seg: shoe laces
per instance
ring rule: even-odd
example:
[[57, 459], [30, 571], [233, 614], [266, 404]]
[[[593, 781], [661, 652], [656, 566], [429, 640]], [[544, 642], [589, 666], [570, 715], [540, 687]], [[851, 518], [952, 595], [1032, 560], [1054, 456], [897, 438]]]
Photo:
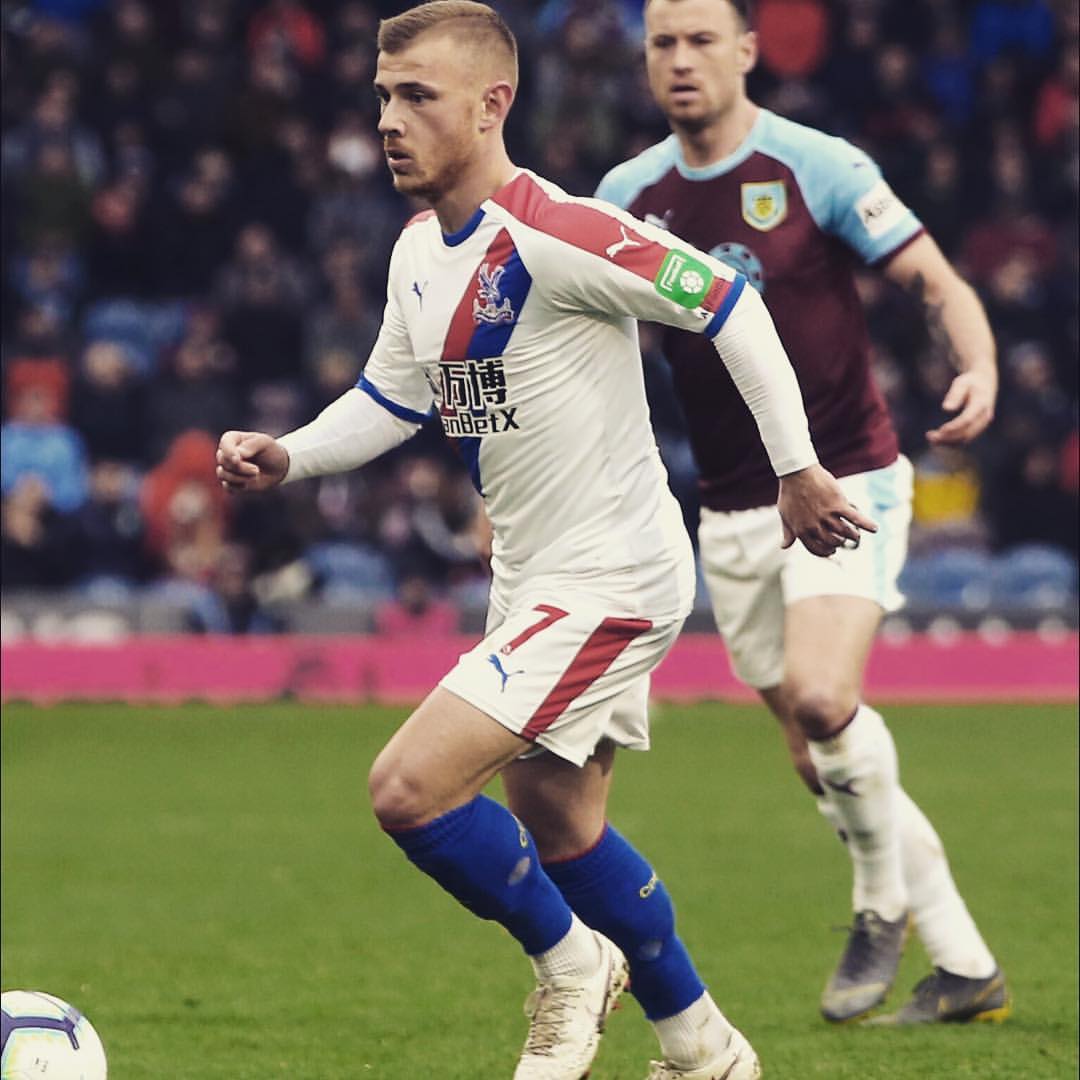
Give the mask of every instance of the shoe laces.
[[579, 985], [561, 987], [555, 984], [540, 984], [526, 999], [524, 1010], [531, 1022], [523, 1054], [534, 1056], [552, 1056], [554, 1049], [562, 1040], [564, 1027], [584, 992], [584, 988]]
[[650, 1064], [650, 1071], [646, 1080], [671, 1080], [675, 1076], [670, 1067], [666, 1062], [653, 1060]]

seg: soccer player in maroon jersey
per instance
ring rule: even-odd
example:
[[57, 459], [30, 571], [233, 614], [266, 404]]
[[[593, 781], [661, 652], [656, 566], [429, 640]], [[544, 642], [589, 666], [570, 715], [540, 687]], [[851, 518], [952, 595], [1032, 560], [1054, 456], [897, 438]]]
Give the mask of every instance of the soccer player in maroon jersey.
[[700, 552], [714, 611], [738, 677], [757, 690], [781, 723], [795, 767], [851, 853], [854, 923], [845, 951], [822, 996], [822, 1014], [835, 1022], [865, 1016], [885, 999], [895, 977], [910, 918], [935, 965], [909, 1002], [883, 1022], [1003, 1019], [1010, 1008], [1004, 978], [957, 890], [935, 829], [899, 784], [896, 748], [882, 717], [861, 699], [864, 669], [881, 617], [903, 603], [895, 583], [904, 560], [911, 509], [912, 469], [902, 455], [884, 402], [871, 377], [868, 335], [853, 276], [858, 263], [872, 265], [920, 301], [932, 336], [947, 350], [958, 371], [941, 405], [953, 417], [926, 435], [931, 444], [963, 444], [977, 437], [992, 419], [997, 388], [994, 341], [980, 302], [913, 215], [893, 194], [872, 160], [847, 142], [772, 114], [747, 98], [745, 78], [757, 59], [747, 0], [645, 0], [646, 60], [651, 90], [670, 123], [672, 135], [609, 173], [596, 193], [738, 267], [764, 295], [797, 373], [820, 460], [881, 527], [828, 559], [816, 559], [796, 547], [782, 549], [776, 483], [752, 435], [752, 417], [723, 370], [708, 359], [708, 347], [691, 335], [665, 329], [664, 344], [701, 478]]

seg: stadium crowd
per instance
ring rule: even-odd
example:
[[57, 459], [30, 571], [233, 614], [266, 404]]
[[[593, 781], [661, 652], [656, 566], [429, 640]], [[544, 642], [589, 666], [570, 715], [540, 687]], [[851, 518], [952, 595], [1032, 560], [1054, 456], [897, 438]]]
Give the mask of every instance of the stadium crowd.
[[[39, 0], [2, 6], [3, 323], [2, 566], [6, 589], [76, 589], [97, 600], [152, 593], [186, 608], [192, 629], [269, 632], [281, 627], [274, 602], [313, 595], [330, 604], [375, 604], [383, 631], [453, 628], [457, 609], [486, 595], [485, 538], [468, 475], [432, 422], [409, 444], [359, 473], [283, 488], [256, 500], [230, 500], [212, 472], [217, 435], [228, 427], [284, 433], [355, 383], [379, 327], [389, 250], [411, 209], [391, 188], [375, 129], [374, 38], [377, 21], [400, 5], [356, 0]], [[859, 278], [874, 340], [876, 371], [916, 470], [912, 576], [942, 552], [989, 567], [1004, 552], [1071, 567], [1077, 551], [1078, 429], [1078, 16], [1075, 3], [1034, 0], [759, 0], [760, 63], [749, 88], [759, 103], [849, 139], [868, 151], [983, 299], [997, 337], [1002, 383], [997, 421], [972, 450], [925, 444], [951, 371], [904, 296], [870, 273]], [[577, 194], [589, 194], [607, 169], [667, 133], [643, 76], [639, 0], [507, 0], [495, 4], [524, 43], [521, 91], [508, 131], [512, 156]], [[656, 337], [643, 327], [646, 371], [660, 446], [688, 518], [696, 515], [694, 468]]]

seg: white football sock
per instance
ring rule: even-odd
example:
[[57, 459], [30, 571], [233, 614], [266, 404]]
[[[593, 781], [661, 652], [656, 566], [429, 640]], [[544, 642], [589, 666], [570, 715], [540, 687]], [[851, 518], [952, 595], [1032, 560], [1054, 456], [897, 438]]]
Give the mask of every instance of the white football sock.
[[903, 873], [915, 926], [933, 964], [955, 974], [970, 978], [987, 978], [996, 970], [996, 961], [979, 932], [955, 885], [942, 844], [933, 826], [907, 793], [900, 789], [896, 803], [900, 830]]
[[837, 735], [823, 740], [808, 740], [809, 754], [836, 817], [834, 824], [846, 834], [854, 870], [852, 905], [855, 912], [871, 910], [890, 922], [902, 917], [908, 905], [901, 864], [901, 845], [897, 819], [898, 765], [894, 742], [881, 716], [866, 705], [860, 705], [852, 721]]
[[843, 844], [847, 847], [847, 836], [838, 810], [832, 804], [825, 795], [815, 796], [817, 808], [820, 814], [824, 817], [831, 828]]
[[713, 1062], [722, 1054], [731, 1037], [732, 1027], [706, 991], [686, 1009], [670, 1017], [653, 1022], [665, 1061], [681, 1069], [700, 1068]]
[[556, 977], [569, 976], [586, 976], [594, 974], [600, 961], [600, 949], [593, 932], [574, 914], [568, 933], [550, 949], [530, 957], [538, 982], [547, 982]]

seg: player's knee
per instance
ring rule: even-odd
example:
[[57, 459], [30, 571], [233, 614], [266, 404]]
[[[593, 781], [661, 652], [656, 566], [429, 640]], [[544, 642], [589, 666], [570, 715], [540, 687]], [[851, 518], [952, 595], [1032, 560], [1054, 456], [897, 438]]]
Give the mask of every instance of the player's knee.
[[795, 689], [791, 695], [793, 716], [799, 726], [808, 738], [823, 739], [837, 733], [849, 721], [858, 705], [857, 696], [843, 688], [820, 685]]
[[406, 770], [396, 765], [377, 759], [369, 774], [368, 785], [373, 812], [380, 825], [385, 829], [403, 829], [416, 827], [424, 823], [431, 815], [430, 800], [423, 784]]

